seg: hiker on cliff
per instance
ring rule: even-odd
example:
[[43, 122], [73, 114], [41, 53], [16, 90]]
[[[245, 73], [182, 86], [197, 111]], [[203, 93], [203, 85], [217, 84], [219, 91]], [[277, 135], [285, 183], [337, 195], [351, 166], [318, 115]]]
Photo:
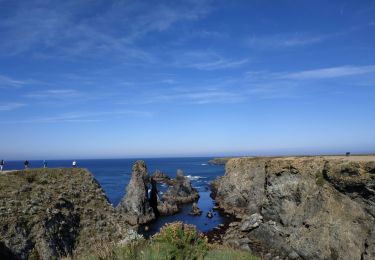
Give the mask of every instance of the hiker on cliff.
[[5, 164], [4, 160], [1, 160], [0, 163], [0, 171], [3, 171], [4, 164]]
[[26, 170], [29, 166], [29, 161], [27, 160], [25, 160], [24, 165], [24, 166]]
[[77, 162], [74, 160], [72, 163], [72, 167], [75, 168], [77, 167]]
[[47, 163], [45, 159], [43, 162], [43, 168], [46, 168], [47, 167]]

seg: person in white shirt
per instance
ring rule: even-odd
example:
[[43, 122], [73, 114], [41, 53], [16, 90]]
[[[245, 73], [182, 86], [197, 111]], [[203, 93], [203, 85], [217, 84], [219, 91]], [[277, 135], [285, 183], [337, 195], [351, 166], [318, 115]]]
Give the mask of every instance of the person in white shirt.
[[77, 167], [77, 162], [74, 160], [72, 163], [72, 167], [75, 168]]
[[4, 160], [1, 160], [0, 163], [0, 171], [3, 171], [4, 164], [5, 164]]

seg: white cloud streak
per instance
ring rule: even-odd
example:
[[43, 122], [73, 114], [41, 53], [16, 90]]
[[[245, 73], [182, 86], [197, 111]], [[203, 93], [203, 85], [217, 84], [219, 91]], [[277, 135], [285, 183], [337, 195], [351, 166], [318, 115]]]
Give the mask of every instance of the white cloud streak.
[[25, 81], [14, 79], [8, 77], [3, 75], [0, 75], [0, 87], [20, 87], [26, 84], [27, 82]]
[[249, 59], [232, 59], [226, 58], [219, 54], [211, 50], [192, 51], [183, 53], [175, 53], [173, 56], [174, 61], [171, 65], [178, 67], [192, 68], [200, 70], [208, 70], [206, 71], [237, 68], [242, 66], [248, 63]]
[[15, 8], [10, 10], [12, 14], [2, 18], [0, 29], [3, 38], [8, 40], [0, 42], [0, 52], [4, 55], [14, 55], [31, 52], [42, 57], [67, 57], [71, 58], [82, 57], [99, 58], [117, 57], [128, 62], [144, 61], [152, 62], [154, 58], [152, 54], [137, 45], [137, 41], [150, 33], [160, 33], [183, 21], [191, 21], [201, 18], [210, 12], [210, 6], [209, 1], [183, 1], [178, 4], [171, 2], [154, 2], [150, 5], [139, 1], [116, 1], [112, 2], [104, 1], [69, 1], [56, 4], [52, 1], [45, 1], [41, 4], [37, 1], [30, 0], [21, 4], [14, 4]]
[[62, 99], [73, 98], [77, 98], [82, 96], [82, 93], [74, 89], [49, 89], [49, 90], [33, 92], [33, 93], [26, 94], [25, 97], [32, 98], [42, 99], [46, 98], [51, 99]]
[[21, 103], [2, 103], [4, 104], [0, 104], [0, 111], [9, 111], [20, 108], [26, 105], [27, 104]]
[[337, 34], [327, 35], [319, 34], [297, 33], [292, 34], [290, 33], [280, 34], [259, 36], [255, 36], [249, 37], [246, 41], [246, 45], [252, 48], [261, 49], [275, 49], [284, 48], [299, 47], [316, 44], [324, 41], [332, 37]]
[[328, 79], [337, 78], [351, 76], [355, 76], [364, 74], [375, 73], [375, 64], [370, 66], [342, 66], [326, 68], [321, 69], [309, 70], [291, 73], [287, 73], [284, 75], [280, 76], [280, 78], [295, 80], [307, 80]]
[[7, 121], [1, 121], [0, 124], [18, 124], [23, 123], [27, 124], [38, 123], [87, 123], [104, 122], [111, 118], [116, 117], [120, 117], [120, 118], [128, 116], [133, 117], [149, 117], [153, 115], [153, 113], [147, 111], [127, 110], [117, 110], [115, 111], [93, 112], [74, 112], [59, 114], [60, 115], [38, 117], [25, 120]]

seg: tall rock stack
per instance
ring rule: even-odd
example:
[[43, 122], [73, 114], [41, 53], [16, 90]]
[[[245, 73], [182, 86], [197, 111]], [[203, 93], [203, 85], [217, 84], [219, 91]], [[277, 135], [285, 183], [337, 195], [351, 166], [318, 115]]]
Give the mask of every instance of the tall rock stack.
[[148, 192], [148, 188], [149, 176], [147, 173], [147, 169], [144, 161], [140, 160], [133, 165], [132, 172], [132, 177], [130, 182], [127, 187], [127, 191], [125, 197], [121, 201], [117, 207], [117, 209], [128, 223], [132, 225], [135, 225], [147, 223], [155, 219], [155, 215], [153, 209], [149, 203]]

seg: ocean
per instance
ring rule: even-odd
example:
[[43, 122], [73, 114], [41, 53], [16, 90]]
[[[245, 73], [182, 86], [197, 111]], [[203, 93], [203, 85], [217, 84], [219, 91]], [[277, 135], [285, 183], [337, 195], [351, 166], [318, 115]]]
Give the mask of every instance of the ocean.
[[[183, 170], [185, 175], [191, 179], [193, 185], [199, 192], [200, 198], [198, 202], [198, 206], [203, 212], [201, 216], [193, 216], [187, 215], [191, 208], [191, 204], [186, 204], [181, 206], [181, 210], [177, 215], [159, 217], [157, 221], [149, 225], [150, 230], [147, 234], [152, 234], [156, 232], [166, 223], [176, 221], [182, 221], [186, 223], [195, 225], [200, 231], [205, 232], [209, 231], [225, 221], [224, 217], [218, 211], [214, 211], [214, 215], [212, 219], [206, 217], [207, 212], [213, 208], [214, 202], [210, 196], [209, 183], [217, 177], [224, 175], [224, 166], [208, 164], [208, 160], [213, 159], [210, 157], [199, 157], [195, 158], [149, 158], [143, 159], [147, 166], [150, 175], [157, 169], [174, 178], [178, 169]], [[132, 166], [137, 159], [91, 159], [89, 160], [77, 160], [78, 167], [87, 168], [96, 178], [104, 190], [110, 202], [115, 206], [119, 203], [126, 191], [126, 187], [130, 180]], [[64, 167], [71, 167], [73, 160], [51, 160], [46, 162], [49, 168]], [[23, 169], [23, 161], [7, 161], [4, 170]], [[30, 168], [39, 168], [43, 166], [43, 161], [30, 160]], [[169, 187], [159, 184], [158, 188], [160, 195]]]

